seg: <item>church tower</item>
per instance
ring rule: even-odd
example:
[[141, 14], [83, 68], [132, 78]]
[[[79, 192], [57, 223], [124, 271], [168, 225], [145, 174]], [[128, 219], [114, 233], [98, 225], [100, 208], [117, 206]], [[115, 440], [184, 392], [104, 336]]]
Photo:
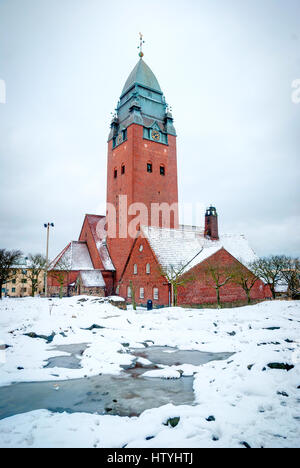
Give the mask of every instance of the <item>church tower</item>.
[[[108, 142], [107, 187], [107, 203], [115, 212], [115, 235], [111, 235], [109, 224], [114, 221], [111, 215], [107, 215], [108, 231], [107, 245], [109, 252], [117, 271], [116, 280], [120, 278], [135, 238], [128, 231], [130, 224], [137, 216], [142, 215], [140, 224], [161, 227], [178, 228], [178, 193], [177, 170], [176, 132], [173, 123], [173, 117], [166, 103], [163, 93], [155, 76], [143, 59], [143, 53], [140, 49], [140, 59], [129, 76], [123, 88], [111, 126]], [[156, 208], [163, 206], [173, 207], [169, 213], [169, 224], [158, 209], [158, 216], [152, 216], [153, 203]], [[143, 204], [144, 208], [139, 209], [139, 204]]]

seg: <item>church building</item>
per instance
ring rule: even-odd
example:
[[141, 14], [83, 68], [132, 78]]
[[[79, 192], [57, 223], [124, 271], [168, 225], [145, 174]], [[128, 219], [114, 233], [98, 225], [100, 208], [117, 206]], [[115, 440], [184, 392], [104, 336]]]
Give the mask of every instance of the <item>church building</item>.
[[[52, 262], [49, 273], [64, 270], [64, 294], [120, 295], [130, 303], [134, 297], [137, 304], [144, 305], [151, 299], [156, 307], [172, 305], [175, 296], [177, 305], [194, 305], [216, 303], [216, 287], [206, 274], [210, 265], [223, 266], [224, 271], [238, 266], [251, 274], [246, 265], [257, 258], [244, 236], [219, 234], [217, 209], [211, 206], [206, 210], [203, 228], [180, 225], [178, 209], [178, 187], [176, 135], [173, 117], [157, 79], [144, 60], [141, 48], [140, 58], [124, 85], [111, 125], [108, 141], [107, 172], [107, 216], [86, 214], [78, 241], [70, 243]], [[224, 303], [244, 302], [247, 298], [244, 290], [229, 280], [220, 290], [221, 298]], [[251, 300], [262, 300], [271, 295], [263, 281], [257, 280], [251, 291]], [[48, 290], [50, 294], [57, 294], [59, 287], [56, 275], [48, 274]]]

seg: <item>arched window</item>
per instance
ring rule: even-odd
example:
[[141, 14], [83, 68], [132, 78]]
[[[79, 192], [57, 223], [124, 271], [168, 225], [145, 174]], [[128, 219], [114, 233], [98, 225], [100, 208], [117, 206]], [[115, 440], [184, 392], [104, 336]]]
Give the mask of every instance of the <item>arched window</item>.
[[125, 174], [125, 166], [126, 165], [122, 164], [121, 169], [121, 173], [122, 175]]
[[151, 268], [149, 263], [147, 263], [146, 268], [146, 274], [150, 274], [151, 272]]
[[114, 172], [114, 177], [116, 180], [117, 176], [117, 170], [115, 167]]
[[149, 162], [147, 164], [147, 171], [148, 173], [152, 173], [153, 169], [152, 164], [153, 163]]
[[137, 264], [134, 264], [134, 275], [137, 275], [138, 273], [138, 269]]
[[159, 289], [157, 288], [153, 288], [153, 298], [154, 300], [158, 300], [159, 298]]
[[165, 169], [165, 166], [164, 165], [160, 165], [160, 175], [165, 176], [165, 171], [166, 173]]

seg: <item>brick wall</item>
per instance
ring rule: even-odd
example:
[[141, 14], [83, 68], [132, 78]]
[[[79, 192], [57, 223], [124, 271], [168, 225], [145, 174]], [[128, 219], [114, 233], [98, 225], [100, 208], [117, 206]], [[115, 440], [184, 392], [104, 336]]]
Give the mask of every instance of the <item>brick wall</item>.
[[[118, 147], [112, 149], [112, 140], [108, 144], [107, 187], [107, 202], [112, 204], [116, 207], [117, 217], [117, 239], [109, 238], [107, 242], [110, 255], [117, 270], [117, 280], [119, 280], [133, 244], [134, 239], [128, 237], [124, 239], [120, 238], [119, 225], [119, 195], [127, 195], [128, 207], [133, 203], [144, 203], [148, 210], [149, 217], [140, 221], [142, 225], [150, 225], [151, 203], [167, 203], [171, 205], [178, 202], [177, 168], [176, 137], [169, 135], [169, 146], [143, 139], [143, 126], [132, 124], [127, 130], [127, 140]], [[178, 227], [178, 212], [171, 219], [171, 227]], [[140, 213], [137, 213], [127, 217], [128, 224]], [[147, 162], [152, 162], [152, 173], [147, 172]], [[165, 176], [160, 175], [160, 164], [165, 166]], [[125, 165], [125, 173], [121, 174], [121, 166]], [[117, 170], [117, 178], [114, 177], [114, 170]]]
[[[131, 257], [128, 264], [120, 286], [119, 295], [124, 298], [129, 302], [131, 302], [127, 292], [131, 280], [136, 291], [136, 303], [139, 305], [145, 305], [150, 298], [153, 302], [153, 306], [169, 305], [169, 288], [165, 279], [160, 275], [160, 267], [149, 245], [147, 240], [140, 236], [135, 243]], [[155, 300], [153, 296], [154, 288], [158, 288], [159, 292], [158, 300]], [[140, 299], [140, 288], [144, 288], [144, 299]], [[146, 269], [148, 263], [150, 266], [150, 274], [147, 274]], [[137, 264], [137, 275], [134, 274], [134, 265]], [[143, 249], [141, 252], [141, 245]]]
[[[195, 281], [189, 283], [184, 287], [180, 287], [178, 293], [178, 301], [179, 305], [208, 304], [217, 303], [216, 291], [214, 287], [214, 282], [206, 276], [205, 271], [210, 262], [221, 265], [225, 268], [229, 267], [235, 264], [241, 265], [235, 258], [224, 249], [222, 249], [200, 264], [198, 265], [185, 275], [187, 277], [193, 275], [195, 276]], [[225, 286], [220, 289], [220, 296], [221, 302], [226, 303], [242, 302], [247, 301], [247, 296], [241, 286], [237, 285], [232, 282], [228, 282]], [[252, 300], [264, 300], [265, 298], [270, 296], [263, 282], [259, 280], [257, 281], [252, 289], [250, 296]]]
[[[119, 294], [129, 302], [131, 302], [127, 292], [131, 280], [136, 291], [136, 303], [139, 305], [145, 305], [148, 299], [152, 299], [155, 306], [169, 306], [169, 288], [165, 279], [161, 276], [159, 266], [157, 260], [150, 247], [146, 239], [139, 237], [134, 246], [131, 257], [126, 268], [120, 287]], [[204, 304], [216, 304], [217, 300], [216, 293], [213, 282], [206, 277], [205, 272], [208, 262], [212, 262], [223, 265], [225, 268], [236, 264], [241, 265], [238, 261], [225, 250], [221, 250], [197, 266], [185, 275], [189, 278], [194, 277], [193, 281], [187, 283], [185, 287], [180, 287], [178, 291], [178, 305], [187, 306], [193, 306]], [[243, 289], [237, 285], [230, 282], [220, 289], [221, 302], [231, 304], [235, 303], [238, 305], [246, 303], [247, 297]], [[251, 292], [251, 300], [258, 301], [271, 297], [270, 289], [260, 280], [256, 282]], [[153, 288], [159, 288], [159, 299], [154, 301], [153, 297]], [[146, 266], [148, 262], [150, 264], [151, 272], [149, 276], [146, 272]], [[140, 288], [144, 288], [144, 299], [140, 299]], [[134, 274], [134, 265], [137, 264], [137, 275]], [[144, 246], [141, 253], [140, 246]]]

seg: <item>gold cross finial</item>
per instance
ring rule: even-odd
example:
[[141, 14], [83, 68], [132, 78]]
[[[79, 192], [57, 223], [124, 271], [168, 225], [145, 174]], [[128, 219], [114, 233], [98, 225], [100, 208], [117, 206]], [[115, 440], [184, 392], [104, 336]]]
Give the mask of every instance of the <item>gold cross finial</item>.
[[144, 54], [142, 50], [143, 44], [146, 42], [143, 39], [143, 35], [140, 31], [139, 35], [140, 37], [140, 44], [138, 48], [140, 49], [139, 55], [141, 59], [144, 55]]

